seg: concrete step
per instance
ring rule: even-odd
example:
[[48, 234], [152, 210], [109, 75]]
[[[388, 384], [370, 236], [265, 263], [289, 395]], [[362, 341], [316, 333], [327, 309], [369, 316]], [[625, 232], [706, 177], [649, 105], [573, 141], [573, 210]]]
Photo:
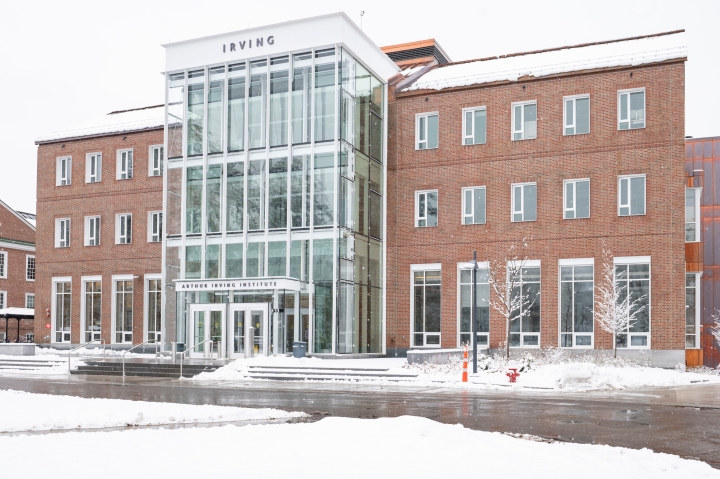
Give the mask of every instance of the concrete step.
[[[125, 364], [125, 376], [132, 376], [155, 377], [171, 377], [178, 378], [180, 375], [180, 364], [146, 363], [129, 362]], [[73, 374], [102, 375], [121, 376], [123, 372], [122, 362], [110, 361], [111, 362], [92, 361], [76, 367], [71, 373]], [[192, 377], [202, 372], [213, 371], [219, 366], [213, 365], [202, 365], [193, 364], [189, 365], [183, 365], [183, 377]]]
[[271, 369], [296, 370], [312, 370], [335, 371], [367, 371], [382, 372], [389, 370], [386, 368], [362, 368], [340, 367], [326, 367], [318, 366], [320, 367], [310, 366], [283, 366], [261, 365], [249, 365], [247, 369], [264, 369], [262, 370]]
[[[273, 368], [269, 369], [257, 370], [249, 369], [247, 374], [254, 375], [258, 375], [275, 374], [291, 376], [324, 376], [345, 377], [349, 376], [360, 377], [385, 378], [395, 377], [406, 378], [416, 378], [418, 374], [407, 374], [385, 373], [368, 370], [357, 369], [347, 370], [333, 370], [321, 368], [295, 369], [289, 370], [285, 368]], [[381, 371], [388, 371], [386, 369]]]
[[306, 374], [272, 374], [262, 373], [252, 374], [247, 375], [248, 378], [284, 381], [301, 381], [305, 380], [326, 381], [336, 380], [349, 381], [385, 380], [390, 381], [410, 381], [414, 379], [414, 376], [406, 376], [394, 375], [380, 376], [364, 375], [360, 376], [356, 375], [328, 375]]

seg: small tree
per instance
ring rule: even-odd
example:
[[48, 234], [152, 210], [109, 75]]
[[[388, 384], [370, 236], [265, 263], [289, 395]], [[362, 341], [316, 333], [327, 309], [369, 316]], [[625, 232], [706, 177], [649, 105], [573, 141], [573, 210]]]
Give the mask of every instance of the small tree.
[[617, 358], [617, 335], [628, 331], [635, 323], [646, 307], [643, 303], [646, 297], [644, 296], [632, 299], [629, 291], [625, 290], [623, 285], [618, 283], [615, 279], [615, 269], [611, 253], [603, 245], [603, 255], [600, 276], [600, 285], [596, 287], [594, 318], [598, 325], [605, 331], [613, 334], [613, 348], [614, 358]]
[[716, 342], [720, 345], [720, 311], [716, 310], [714, 314], [710, 316], [713, 321], [713, 325], [710, 329], [711, 334], [715, 338]]
[[522, 317], [529, 314], [529, 310], [539, 296], [539, 292], [533, 298], [528, 294], [523, 293], [523, 278], [521, 271], [529, 259], [527, 253], [528, 247], [527, 238], [512, 243], [501, 261], [495, 260], [490, 262], [488, 270], [488, 281], [494, 292], [490, 299], [490, 306], [504, 317], [506, 321], [506, 337], [505, 341], [506, 359], [509, 359], [511, 322], [520, 321]]

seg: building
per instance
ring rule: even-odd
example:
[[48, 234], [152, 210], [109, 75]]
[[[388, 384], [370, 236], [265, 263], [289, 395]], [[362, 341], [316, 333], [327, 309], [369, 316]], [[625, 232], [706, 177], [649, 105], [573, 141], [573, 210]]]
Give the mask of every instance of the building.
[[38, 139], [37, 212], [38, 222], [37, 311], [44, 312], [48, 320], [35, 322], [36, 342], [63, 348], [95, 341], [118, 347], [141, 343], [149, 339], [160, 339], [161, 264], [164, 107], [160, 106], [115, 112], [65, 131], [57, 132]]
[[[11, 308], [21, 308], [30, 309], [34, 308], [36, 269], [34, 215], [16, 211], [0, 200], [0, 310]], [[0, 341], [9, 342], [25, 342], [33, 340], [33, 319], [16, 319], [11, 316], [0, 318]]]

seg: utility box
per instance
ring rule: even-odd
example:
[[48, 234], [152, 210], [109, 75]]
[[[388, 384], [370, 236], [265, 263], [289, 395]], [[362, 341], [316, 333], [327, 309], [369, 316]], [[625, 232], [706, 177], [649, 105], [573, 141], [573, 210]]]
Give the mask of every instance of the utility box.
[[307, 342], [295, 341], [293, 343], [293, 357], [297, 358], [301, 358], [306, 357], [307, 351]]
[[179, 342], [177, 343], [176, 344], [176, 352], [181, 353], [185, 352], [185, 343]]
[[250, 358], [254, 357], [254, 342], [255, 344], [254, 337], [255, 329], [252, 324], [248, 324], [246, 328], [245, 339], [244, 358]]

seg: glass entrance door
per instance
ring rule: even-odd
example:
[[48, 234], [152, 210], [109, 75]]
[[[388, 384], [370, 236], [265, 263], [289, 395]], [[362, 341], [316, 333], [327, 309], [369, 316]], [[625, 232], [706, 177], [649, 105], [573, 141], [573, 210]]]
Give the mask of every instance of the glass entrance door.
[[[215, 357], [220, 358], [225, 348], [223, 339], [225, 336], [225, 304], [208, 304], [206, 305], [193, 305], [190, 307], [191, 325], [191, 331], [189, 344], [187, 345], [188, 349], [192, 348], [189, 353], [190, 358]], [[213, 341], [211, 348], [210, 345], [209, 340]]]
[[[230, 304], [229, 323], [228, 325], [229, 337], [227, 342], [228, 346], [228, 356], [237, 358], [245, 356], [245, 347], [251, 347], [253, 351], [253, 355], [267, 355], [268, 347], [266, 343], [266, 318], [269, 305], [265, 303], [241, 303], [239, 304]], [[254, 334], [252, 344], [247, 344], [247, 327], [252, 327]]]

